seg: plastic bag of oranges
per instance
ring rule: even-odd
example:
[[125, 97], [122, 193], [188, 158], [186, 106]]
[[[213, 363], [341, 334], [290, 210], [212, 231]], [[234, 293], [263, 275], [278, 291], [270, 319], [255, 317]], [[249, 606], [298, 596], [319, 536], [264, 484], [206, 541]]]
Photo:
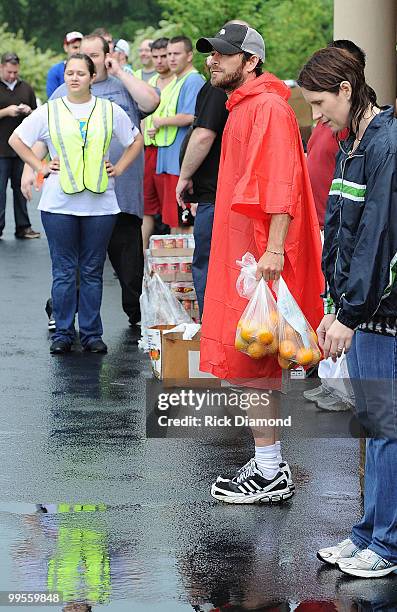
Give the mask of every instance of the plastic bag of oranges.
[[277, 292], [277, 303], [279, 314], [279, 333], [278, 360], [280, 365], [284, 370], [299, 365], [306, 367], [315, 365], [321, 360], [321, 352], [317, 343], [317, 336], [305, 317], [289, 290], [282, 276], [279, 281]]
[[237, 325], [235, 340], [235, 348], [251, 357], [253, 359], [260, 359], [269, 355], [276, 355], [278, 348], [278, 319], [277, 306], [273, 296], [265, 281], [262, 278], [257, 285], [253, 294]]

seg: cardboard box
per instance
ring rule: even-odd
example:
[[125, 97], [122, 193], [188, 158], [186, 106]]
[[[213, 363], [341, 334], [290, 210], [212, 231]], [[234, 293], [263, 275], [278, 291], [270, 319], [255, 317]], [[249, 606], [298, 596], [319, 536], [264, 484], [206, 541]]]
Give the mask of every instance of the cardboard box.
[[200, 332], [191, 340], [182, 340], [182, 332], [172, 332], [164, 335], [164, 331], [171, 329], [176, 326], [159, 326], [148, 329], [148, 334], [149, 354], [152, 365], [152, 371], [154, 376], [165, 383], [169, 382], [176, 386], [198, 386], [219, 385], [220, 381], [211, 374], [199, 371], [200, 341]]
[[193, 257], [194, 248], [154, 248], [149, 250], [152, 257]]

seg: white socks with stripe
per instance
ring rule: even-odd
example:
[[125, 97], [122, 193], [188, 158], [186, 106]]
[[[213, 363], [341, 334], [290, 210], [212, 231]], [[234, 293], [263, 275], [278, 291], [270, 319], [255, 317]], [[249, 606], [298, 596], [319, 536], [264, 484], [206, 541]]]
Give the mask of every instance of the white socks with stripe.
[[281, 445], [279, 441], [272, 445], [260, 447], [255, 446], [255, 461], [264, 478], [271, 481], [279, 471], [279, 465], [282, 461], [281, 450]]

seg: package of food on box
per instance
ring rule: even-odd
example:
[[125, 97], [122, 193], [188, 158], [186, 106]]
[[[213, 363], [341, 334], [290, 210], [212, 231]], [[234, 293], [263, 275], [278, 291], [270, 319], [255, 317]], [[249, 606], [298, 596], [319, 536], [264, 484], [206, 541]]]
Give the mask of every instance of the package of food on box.
[[179, 300], [189, 299], [190, 300], [196, 300], [196, 295], [193, 283], [192, 281], [182, 281], [178, 282], [171, 282], [171, 289]]

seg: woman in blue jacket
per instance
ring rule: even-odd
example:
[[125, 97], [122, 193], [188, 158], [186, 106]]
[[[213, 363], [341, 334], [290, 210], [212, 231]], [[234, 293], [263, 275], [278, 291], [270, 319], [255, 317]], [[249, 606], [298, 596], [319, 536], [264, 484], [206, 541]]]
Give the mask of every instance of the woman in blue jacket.
[[320, 343], [326, 358], [330, 355], [335, 358], [345, 350], [355, 395], [357, 416], [368, 432], [365, 480], [365, 496], [364, 517], [353, 528], [349, 538], [337, 545], [318, 551], [318, 557], [324, 562], [336, 565], [345, 573], [365, 578], [385, 576], [397, 570], [397, 348], [397, 175], [397, 124], [392, 107], [379, 108], [375, 93], [366, 83], [363, 69], [358, 61], [341, 49], [327, 48], [316, 52], [301, 71], [298, 81], [306, 100], [311, 104], [314, 118], [337, 132], [345, 128], [350, 129], [350, 139], [341, 143], [326, 211], [323, 268], [326, 280], [325, 314], [318, 330]]

